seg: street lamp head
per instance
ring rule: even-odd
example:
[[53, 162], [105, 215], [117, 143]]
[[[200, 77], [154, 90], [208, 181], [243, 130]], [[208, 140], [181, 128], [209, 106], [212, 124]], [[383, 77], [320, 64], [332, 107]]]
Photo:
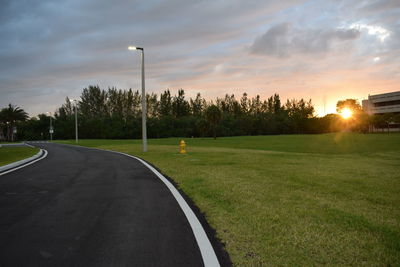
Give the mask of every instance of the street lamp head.
[[73, 103], [71, 104], [76, 107], [78, 104], [78, 100], [74, 99], [69, 100]]
[[140, 47], [130, 46], [127, 48], [130, 50], [142, 50], [143, 52], [143, 48]]

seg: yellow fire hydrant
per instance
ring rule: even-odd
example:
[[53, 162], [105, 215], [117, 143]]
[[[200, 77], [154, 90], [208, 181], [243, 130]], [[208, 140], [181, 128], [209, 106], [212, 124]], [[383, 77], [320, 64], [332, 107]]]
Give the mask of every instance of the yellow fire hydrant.
[[187, 144], [183, 141], [185, 140], [181, 140], [179, 146], [180, 148], [180, 152], [178, 153], [185, 154], [187, 153], [185, 149], [186, 145]]

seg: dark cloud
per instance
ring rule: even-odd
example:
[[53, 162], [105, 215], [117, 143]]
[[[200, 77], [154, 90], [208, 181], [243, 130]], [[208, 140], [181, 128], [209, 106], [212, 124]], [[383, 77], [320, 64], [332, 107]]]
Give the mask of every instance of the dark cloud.
[[282, 23], [272, 27], [264, 34], [256, 39], [250, 48], [251, 53], [261, 55], [268, 55], [278, 57], [288, 57], [294, 54], [319, 54], [328, 52], [334, 43], [343, 41], [354, 40], [360, 36], [360, 32], [355, 29], [299, 29], [294, 27], [289, 23]]
[[[4, 0], [0, 12], [0, 101], [0, 107], [11, 101], [19, 101], [25, 96], [35, 92], [39, 95], [48, 94], [49, 99], [54, 99], [51, 93], [56, 88], [71, 88], [71, 79], [76, 80], [74, 84], [83, 84], [89, 81], [107, 81], [111, 83], [102, 86], [124, 84], [139, 72], [139, 56], [126, 50], [128, 45], [139, 45], [145, 47], [148, 84], [154, 84], [158, 86], [166, 80], [179, 80], [179, 76], [185, 79], [188, 75], [185, 70], [196, 64], [203, 64], [204, 57], [196, 55], [202, 50], [214, 53], [210, 48], [236, 38], [248, 29], [259, 24], [255, 18], [278, 11], [302, 1], [294, 0], [277, 3], [273, 1], [246, 1], [236, 0], [228, 1], [220, 0], [212, 1], [182, 0], [160, 1], [91, 0], [87, 1], [73, 0], [62, 1], [40, 0]], [[195, 76], [195, 67], [190, 73]], [[131, 84], [136, 87], [137, 82]]]
[[400, 1], [396, 0], [376, 0], [374, 1], [366, 1], [364, 5], [361, 7], [361, 11], [364, 11], [370, 13], [375, 13], [385, 11], [391, 11], [400, 8]]
[[[389, 62], [387, 58], [398, 59], [400, 41], [398, 1], [384, 0], [359, 1], [355, 0], [332, 1], [318, 0], [307, 1], [299, 0], [278, 1], [268, 0], [172, 0], [164, 1], [114, 0], [67, 0], [63, 1], [45, 0], [3, 0], [0, 13], [0, 107], [12, 102], [24, 107], [32, 114], [42, 112], [42, 103], [52, 103], [52, 107], [59, 106], [67, 95], [76, 97], [82, 88], [92, 83], [105, 87], [112, 85], [139, 88], [140, 60], [139, 54], [126, 49], [128, 45], [145, 46], [146, 58], [146, 76], [148, 88], [158, 92], [169, 86], [190, 87], [196, 82], [201, 88], [201, 81], [208, 80], [208, 85], [240, 80], [245, 77], [243, 84], [259, 80], [267, 84], [263, 79], [266, 69], [280, 81], [279, 75], [293, 72], [292, 65], [304, 66], [303, 62], [290, 62], [281, 58], [296, 55], [311, 55], [315, 59], [322, 55], [328, 55], [337, 48], [345, 49], [348, 44], [357, 44], [353, 54], [349, 54], [348, 60], [363, 62], [360, 58], [381, 56], [380, 64]], [[391, 32], [384, 44], [364, 30], [360, 31], [346, 27], [353, 23], [361, 23], [380, 26]], [[269, 55], [274, 57], [274, 65], [266, 65], [264, 57], [259, 55]], [[250, 57], [242, 51], [257, 37], [249, 50], [256, 56]], [[399, 67], [392, 59], [390, 71]], [[210, 87], [209, 92], [223, 90]], [[228, 88], [238, 86], [229, 83]]]

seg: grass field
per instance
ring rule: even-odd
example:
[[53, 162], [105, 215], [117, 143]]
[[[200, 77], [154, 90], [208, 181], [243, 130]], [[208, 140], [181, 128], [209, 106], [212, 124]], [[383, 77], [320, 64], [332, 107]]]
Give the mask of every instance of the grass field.
[[316, 265], [341, 265], [400, 266], [400, 134], [375, 134], [367, 135], [346, 133], [341, 134], [237, 137], [210, 139], [186, 139], [188, 155], [177, 154], [179, 138], [149, 140], [149, 153], [141, 153], [140, 140], [81, 140], [80, 145], [120, 151], [139, 156], [154, 164], [164, 173], [174, 179], [179, 185], [195, 202], [205, 214], [210, 224], [216, 229], [218, 237], [224, 242], [233, 262], [237, 266]]
[[0, 147], [0, 166], [1, 166], [20, 160], [30, 157], [38, 153], [39, 152], [39, 148], [23, 147]]

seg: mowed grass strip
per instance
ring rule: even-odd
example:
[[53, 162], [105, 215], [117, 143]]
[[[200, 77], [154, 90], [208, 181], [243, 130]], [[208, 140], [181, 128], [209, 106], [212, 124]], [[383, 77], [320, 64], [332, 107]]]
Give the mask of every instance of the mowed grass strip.
[[[149, 145], [155, 146], [158, 145], [164, 145], [177, 146], [180, 140], [184, 139], [188, 146], [188, 150], [191, 147], [219, 147], [224, 148], [264, 150], [274, 151], [308, 153], [337, 154], [360, 153], [375, 153], [381, 151], [400, 151], [400, 134], [396, 133], [386, 134], [365, 134], [343, 133], [338, 133], [334, 134], [302, 135], [289, 135], [230, 137], [217, 138], [217, 141], [211, 138], [175, 138], [149, 139]], [[103, 145], [116, 145], [141, 144], [141, 140], [101, 140], [92, 139], [88, 140], [80, 140], [80, 145], [92, 147], [97, 147]], [[56, 141], [61, 143], [65, 142], [71, 144], [75, 144], [74, 140], [68, 141]]]
[[178, 138], [150, 140], [149, 153], [141, 153], [140, 140], [82, 140], [79, 144], [124, 152], [142, 157], [155, 165], [176, 181], [179, 185], [195, 202], [205, 214], [210, 224], [216, 229], [218, 237], [224, 242], [235, 266], [302, 265], [400, 265], [400, 134], [378, 134], [368, 135], [348, 134], [324, 135], [236, 137], [213, 139], [184, 139], [188, 144], [188, 155], [178, 154]]
[[0, 147], [0, 166], [6, 165], [16, 161], [31, 157], [39, 152], [39, 148], [23, 147]]

